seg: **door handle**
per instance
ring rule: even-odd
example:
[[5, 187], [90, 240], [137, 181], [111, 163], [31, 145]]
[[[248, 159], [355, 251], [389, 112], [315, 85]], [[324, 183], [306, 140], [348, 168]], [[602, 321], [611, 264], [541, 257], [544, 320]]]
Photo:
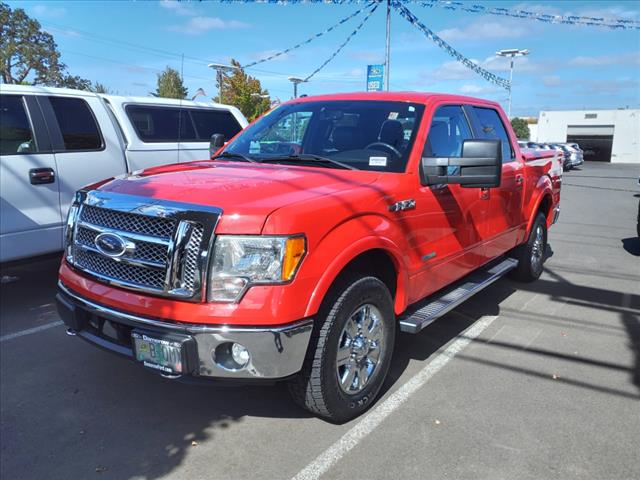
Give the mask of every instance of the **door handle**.
[[36, 168], [29, 170], [29, 178], [32, 185], [46, 184], [50, 183], [54, 183], [55, 179], [55, 171], [51, 168]]

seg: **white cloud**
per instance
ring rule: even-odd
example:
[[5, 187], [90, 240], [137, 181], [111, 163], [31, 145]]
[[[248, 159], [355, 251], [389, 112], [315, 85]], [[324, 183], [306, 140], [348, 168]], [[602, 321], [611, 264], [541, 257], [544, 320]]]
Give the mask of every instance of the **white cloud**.
[[234, 29], [247, 28], [251, 26], [247, 23], [235, 20], [224, 20], [218, 17], [194, 16], [188, 20], [185, 24], [180, 25], [176, 25], [169, 27], [169, 30], [191, 35], [197, 35], [205, 33], [211, 30]]
[[461, 28], [456, 27], [442, 30], [437, 34], [448, 42], [471, 40], [475, 42], [489, 39], [516, 38], [524, 36], [527, 32], [524, 28], [515, 25], [511, 23], [482, 20], [476, 20]]
[[351, 59], [356, 60], [367, 62], [371, 64], [378, 63], [384, 63], [384, 54], [383, 50], [356, 50], [348, 53], [348, 55]]
[[549, 87], [556, 87], [562, 85], [562, 81], [560, 77], [556, 75], [550, 75], [542, 77], [542, 82], [544, 86]]
[[61, 7], [53, 7], [46, 5], [38, 4], [32, 7], [32, 11], [34, 15], [42, 17], [58, 18], [63, 17], [66, 13], [66, 9]]
[[640, 52], [632, 52], [629, 53], [613, 55], [591, 56], [579, 56], [569, 60], [568, 65], [575, 67], [599, 67], [613, 65], [640, 65]]
[[177, 0], [161, 0], [160, 5], [163, 8], [172, 11], [172, 12], [182, 16], [195, 16], [196, 12], [191, 6], [186, 4], [185, 2], [181, 2]]
[[460, 93], [473, 95], [490, 94], [494, 93], [503, 92], [504, 90], [493, 85], [485, 85], [469, 84], [465, 84], [458, 89]]

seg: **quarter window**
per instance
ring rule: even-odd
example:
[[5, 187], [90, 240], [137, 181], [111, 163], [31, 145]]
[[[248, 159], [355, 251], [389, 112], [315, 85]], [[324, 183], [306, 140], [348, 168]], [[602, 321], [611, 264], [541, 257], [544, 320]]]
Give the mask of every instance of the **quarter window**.
[[31, 153], [37, 152], [36, 142], [35, 141], [32, 128], [27, 114], [22, 96], [14, 95], [2, 95], [0, 105], [0, 154], [5, 155]]
[[496, 110], [489, 108], [473, 107], [477, 118], [480, 124], [480, 129], [479, 134], [480, 138], [501, 140], [502, 150], [502, 155], [503, 163], [509, 162], [513, 160], [515, 156], [512, 148], [510, 142], [508, 135], [500, 117]]
[[181, 109], [177, 107], [170, 107], [135, 105], [126, 106], [126, 112], [139, 138], [145, 143], [162, 142], [197, 141], [209, 141], [212, 135], [216, 133], [222, 133], [227, 140], [231, 138], [242, 129], [231, 112], [206, 109]]
[[428, 157], [460, 157], [462, 153], [463, 141], [473, 138], [468, 122], [461, 106], [442, 106], [437, 109], [431, 123], [423, 156]]
[[83, 99], [62, 97], [48, 97], [55, 115], [63, 138], [64, 148], [65, 151], [79, 151], [98, 150], [102, 149], [103, 145], [102, 139], [99, 128], [93, 115], [87, 103]]

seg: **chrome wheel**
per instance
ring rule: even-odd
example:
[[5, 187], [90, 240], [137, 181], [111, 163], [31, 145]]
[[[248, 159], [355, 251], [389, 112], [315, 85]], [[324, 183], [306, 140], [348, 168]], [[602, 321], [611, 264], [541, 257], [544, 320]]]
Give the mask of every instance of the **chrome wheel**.
[[382, 350], [384, 346], [384, 331], [382, 315], [378, 309], [373, 304], [365, 304], [354, 311], [348, 319], [340, 335], [336, 360], [336, 371], [338, 382], [343, 392], [352, 395], [362, 391], [370, 382], [377, 372]]
[[542, 225], [538, 225], [535, 231], [535, 235], [532, 247], [531, 254], [531, 265], [534, 271], [538, 271], [541, 267], [543, 258], [545, 245], [544, 238], [544, 233]]

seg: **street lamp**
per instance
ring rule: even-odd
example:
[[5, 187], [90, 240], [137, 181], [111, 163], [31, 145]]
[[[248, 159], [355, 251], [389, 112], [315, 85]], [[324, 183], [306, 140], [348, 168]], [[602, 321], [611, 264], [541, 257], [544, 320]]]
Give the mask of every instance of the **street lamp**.
[[510, 69], [509, 88], [508, 111], [508, 115], [510, 119], [511, 117], [512, 88], [513, 71], [514, 65], [514, 57], [521, 56], [525, 56], [530, 53], [528, 49], [504, 49], [496, 52], [496, 56], [506, 57], [510, 57]]
[[288, 77], [288, 80], [293, 83], [294, 91], [294, 98], [297, 98], [297, 92], [298, 84], [306, 82], [307, 80], [301, 78], [295, 77]]
[[235, 69], [239, 69], [240, 67], [218, 63], [212, 63], [207, 66], [216, 70], [216, 79], [218, 86], [218, 93], [219, 93], [218, 97], [219, 103], [223, 103], [222, 98], [222, 88], [223, 74], [227, 72], [231, 71]]

